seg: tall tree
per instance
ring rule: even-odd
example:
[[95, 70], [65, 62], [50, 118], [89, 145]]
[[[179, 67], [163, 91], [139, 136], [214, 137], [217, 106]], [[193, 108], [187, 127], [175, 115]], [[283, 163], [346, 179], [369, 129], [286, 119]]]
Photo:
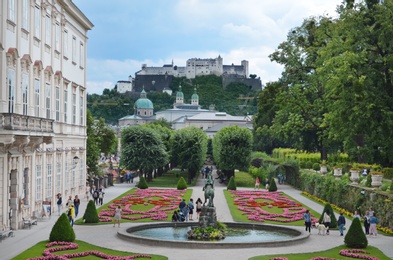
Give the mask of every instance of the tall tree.
[[147, 175], [147, 181], [152, 181], [152, 171], [168, 163], [169, 158], [165, 146], [158, 133], [153, 129], [141, 126], [131, 126], [122, 130], [121, 135], [121, 164], [128, 169], [135, 169], [140, 170], [143, 174]]
[[205, 132], [201, 129], [194, 127], [188, 127], [182, 129], [176, 130], [173, 136], [172, 147], [173, 156], [176, 157], [175, 161], [184, 169], [188, 169], [188, 184], [191, 184], [192, 179], [196, 176], [196, 174], [202, 167], [206, 159], [207, 149], [207, 137]]
[[94, 175], [99, 173], [98, 170], [97, 163], [100, 155], [100, 151], [98, 148], [98, 144], [97, 137], [94, 130], [94, 120], [91, 114], [90, 110], [87, 110], [86, 123], [86, 132], [87, 136], [86, 147], [86, 163], [88, 167], [88, 178], [91, 179]]
[[224, 171], [228, 177], [234, 176], [234, 169], [244, 170], [248, 168], [250, 164], [253, 141], [252, 135], [251, 131], [247, 128], [242, 128], [238, 126], [229, 126], [223, 128], [217, 132], [213, 139], [213, 153], [214, 159], [218, 168]]
[[343, 142], [345, 146], [345, 151], [360, 162], [378, 162], [384, 164], [391, 164], [393, 160], [391, 156], [393, 152], [393, 89], [392, 85], [393, 49], [392, 39], [393, 31], [393, 26], [390, 22], [393, 18], [393, 0], [387, 0], [379, 5], [379, 1], [372, 0], [352, 5], [351, 9], [343, 6], [338, 8], [339, 18], [336, 23], [333, 40], [328, 43], [320, 52], [324, 61], [323, 65], [319, 69], [326, 83], [326, 94], [331, 101], [329, 105], [329, 112], [326, 116], [326, 124], [330, 125], [329, 136]]
[[94, 126], [94, 130], [98, 143], [98, 147], [101, 152], [106, 154], [107, 155], [113, 152], [115, 146], [117, 142], [117, 137], [115, 131], [108, 126], [103, 118], [100, 118], [99, 120], [95, 122]]

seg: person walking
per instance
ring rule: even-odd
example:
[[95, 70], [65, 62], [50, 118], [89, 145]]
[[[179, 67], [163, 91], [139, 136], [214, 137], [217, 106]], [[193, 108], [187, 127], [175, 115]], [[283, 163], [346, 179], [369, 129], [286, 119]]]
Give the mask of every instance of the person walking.
[[179, 208], [182, 213], [183, 209], [186, 205], [185, 199], [183, 199], [179, 204]]
[[259, 177], [256, 177], [254, 190], [257, 189], [261, 188], [260, 187], [260, 181]]
[[75, 198], [73, 202], [75, 211], [75, 219], [78, 215], [80, 203], [80, 200], [78, 196], [79, 195], [75, 195]]
[[371, 236], [372, 234], [374, 238], [375, 237], [377, 236], [377, 230], [376, 226], [379, 222], [376, 216], [376, 214], [374, 211], [373, 214], [370, 218], [369, 223], [370, 221], [369, 235]]
[[58, 213], [59, 217], [61, 215], [62, 203], [62, 198], [61, 193], [58, 193], [57, 196], [57, 205]]
[[191, 198], [188, 204], [189, 212], [189, 220], [193, 220], [193, 214], [194, 208], [193, 199]]
[[269, 190], [269, 187], [270, 183], [268, 178], [266, 178], [265, 182], [265, 186], [266, 190]]
[[363, 217], [363, 222], [365, 230], [365, 234], [368, 235], [369, 235], [370, 221], [369, 223], [370, 218], [369, 211], [366, 211], [364, 216]]
[[96, 188], [96, 191], [95, 189], [92, 195], [92, 196], [94, 200], [95, 205], [98, 205], [99, 193], [99, 192]]
[[196, 208], [197, 218], [198, 220], [201, 212], [201, 211], [203, 203], [201, 199], [199, 197], [196, 202]]
[[87, 202], [89, 201], [90, 185], [88, 183], [86, 186], [86, 193], [85, 191]]
[[343, 236], [344, 227], [346, 223], [345, 218], [343, 215], [343, 212], [341, 212], [337, 222], [340, 234], [340, 236]]
[[71, 203], [68, 209], [68, 213], [67, 213], [69, 221], [72, 227], [73, 227], [74, 224], [75, 212], [74, 206]]
[[186, 222], [190, 221], [189, 220], [189, 208], [187, 204], [182, 210], [182, 212], [184, 216]]
[[327, 209], [323, 216], [323, 222], [327, 230], [326, 229], [326, 234], [329, 235], [329, 232], [331, 220], [331, 214], [329, 209]]
[[70, 195], [67, 201], [66, 206], [69, 207], [71, 205], [73, 205], [73, 200], [71, 195]]
[[120, 227], [121, 213], [122, 212], [121, 207], [119, 204], [118, 206], [115, 210], [115, 214], [113, 220], [114, 222], [113, 227], [115, 227], [116, 222], [118, 223], [118, 227]]
[[102, 207], [103, 203], [103, 200], [105, 192], [105, 190], [103, 186], [104, 185], [100, 185], [100, 187], [98, 195], [98, 202]]
[[305, 214], [304, 212], [303, 218], [305, 222], [306, 231], [310, 231], [308, 232], [311, 233], [311, 215], [309, 210], [306, 210]]

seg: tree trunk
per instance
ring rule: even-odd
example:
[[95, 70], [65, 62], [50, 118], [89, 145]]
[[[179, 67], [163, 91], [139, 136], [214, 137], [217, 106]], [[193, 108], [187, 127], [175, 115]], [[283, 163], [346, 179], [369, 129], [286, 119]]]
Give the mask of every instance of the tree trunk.
[[149, 170], [147, 174], [147, 181], [150, 182], [151, 182], [153, 178], [152, 179], [153, 173], [152, 175], [153, 171], [151, 170]]

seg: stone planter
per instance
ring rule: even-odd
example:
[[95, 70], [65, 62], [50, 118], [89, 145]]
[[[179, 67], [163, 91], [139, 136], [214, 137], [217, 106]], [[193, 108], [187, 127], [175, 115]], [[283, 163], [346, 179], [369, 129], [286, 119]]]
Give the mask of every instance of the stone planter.
[[371, 175], [372, 182], [371, 183], [371, 184], [373, 187], [378, 189], [381, 185], [382, 187], [382, 182], [383, 176], [381, 175]]
[[352, 184], [358, 184], [359, 179], [360, 179], [359, 175], [359, 171], [357, 170], [350, 170], [351, 175], [350, 179], [352, 182]]
[[320, 173], [322, 174], [326, 174], [327, 172], [327, 166], [325, 165], [321, 165], [320, 168]]
[[334, 175], [336, 180], [340, 180], [342, 175], [342, 168], [335, 168], [334, 170], [334, 174], [332, 175]]

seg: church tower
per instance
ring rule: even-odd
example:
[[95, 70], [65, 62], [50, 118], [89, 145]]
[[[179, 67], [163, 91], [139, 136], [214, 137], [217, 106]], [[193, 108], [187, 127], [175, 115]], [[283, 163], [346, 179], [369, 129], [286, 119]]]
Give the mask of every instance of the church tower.
[[191, 98], [191, 104], [194, 105], [199, 105], [199, 97], [197, 93], [196, 88], [194, 88], [194, 93]]
[[182, 88], [180, 84], [179, 89], [179, 91], [177, 91], [176, 98], [176, 104], [184, 104], [184, 95], [181, 88]]

